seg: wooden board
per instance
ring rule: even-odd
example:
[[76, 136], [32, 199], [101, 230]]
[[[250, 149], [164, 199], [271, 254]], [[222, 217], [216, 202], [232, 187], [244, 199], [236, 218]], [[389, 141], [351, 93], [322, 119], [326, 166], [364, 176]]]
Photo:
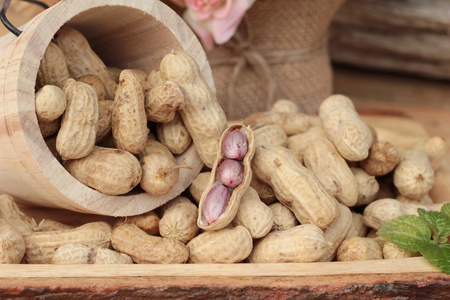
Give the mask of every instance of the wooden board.
[[404, 0], [400, 1], [382, 0], [348, 0], [336, 14], [330, 28], [330, 55], [334, 62], [375, 70], [384, 70], [446, 80], [450, 79], [450, 40], [449, 36], [450, 18], [450, 3], [446, 0]]
[[263, 264], [255, 265], [245, 264], [223, 265], [157, 265], [77, 266], [27, 265], [0, 265], [0, 298], [8, 298], [36, 296], [47, 297], [63, 297], [68, 299], [125, 297], [195, 299], [231, 298], [280, 299], [290, 298], [309, 299], [331, 298], [352, 299], [356, 296], [387, 298], [403, 297], [412, 298], [422, 295], [432, 295], [433, 299], [444, 299], [450, 287], [450, 277], [431, 266], [422, 258], [410, 258], [402, 260], [383, 260], [367, 262], [344, 262], [297, 264]]

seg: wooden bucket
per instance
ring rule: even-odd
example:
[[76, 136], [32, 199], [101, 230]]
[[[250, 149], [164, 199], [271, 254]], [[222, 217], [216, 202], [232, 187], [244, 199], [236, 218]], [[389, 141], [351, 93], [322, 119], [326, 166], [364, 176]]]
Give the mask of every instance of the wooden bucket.
[[0, 193], [8, 193], [22, 203], [49, 207], [62, 208], [80, 212], [114, 216], [126, 216], [140, 214], [151, 210], [167, 202], [184, 191], [198, 174], [203, 165], [193, 145], [182, 154], [176, 157], [178, 163], [191, 165], [191, 169], [180, 169], [180, 178], [177, 184], [168, 194], [158, 197], [136, 192], [121, 196], [108, 196], [84, 185], [71, 176], [50, 152], [39, 130], [34, 104], [35, 82], [40, 60], [54, 35], [61, 26], [65, 24], [75, 28], [84, 34], [94, 50], [108, 66], [123, 68], [138, 68], [147, 72], [158, 67], [161, 58], [172, 50], [184, 50], [196, 60], [204, 76], [211, 88], [215, 91], [210, 67], [201, 45], [190, 29], [179, 16], [164, 4], [156, 0], [108, 0], [88, 1], [66, 0], [48, 9], [31, 20], [25, 27], [18, 39], [11, 34], [0, 39], [1, 58], [0, 69]]

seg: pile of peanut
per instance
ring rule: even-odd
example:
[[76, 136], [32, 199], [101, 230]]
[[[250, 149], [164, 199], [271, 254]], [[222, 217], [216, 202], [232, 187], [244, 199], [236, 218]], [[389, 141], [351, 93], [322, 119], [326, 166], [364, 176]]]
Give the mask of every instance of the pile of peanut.
[[85, 37], [77, 29], [62, 27], [48, 47], [41, 60], [36, 80], [35, 109], [41, 132], [49, 148], [72, 176], [87, 186], [109, 195], [123, 195], [138, 187], [152, 196], [166, 195], [179, 180], [179, 168], [190, 168], [190, 165], [177, 165], [175, 156], [181, 154], [193, 143], [201, 159], [210, 168], [217, 152], [220, 135], [227, 126], [227, 120], [211, 89], [203, 77], [195, 60], [183, 52], [173, 51], [161, 58], [160, 67], [147, 73], [139, 69], [121, 69], [107, 66], [91, 48]]
[[278, 100], [270, 110], [253, 114], [242, 120], [233, 121], [217, 136], [218, 146], [210, 161], [185, 192], [156, 210], [141, 215], [116, 219], [114, 224], [94, 222], [73, 228], [66, 224], [44, 219], [38, 224], [19, 210], [12, 197], [5, 195], [0, 196], [0, 257], [2, 263], [108, 264], [139, 263], [271, 263], [368, 260], [402, 258], [420, 255], [405, 251], [376, 235], [376, 231], [385, 223], [398, 216], [417, 213], [417, 208], [440, 210], [442, 204], [434, 204], [429, 195], [434, 183], [434, 176], [443, 161], [448, 146], [441, 137], [432, 137], [407, 148], [401, 148], [388, 141], [378, 139], [376, 131], [361, 120], [349, 98], [341, 95], [333, 95], [323, 101], [318, 116], [300, 113], [294, 102], [287, 100]]

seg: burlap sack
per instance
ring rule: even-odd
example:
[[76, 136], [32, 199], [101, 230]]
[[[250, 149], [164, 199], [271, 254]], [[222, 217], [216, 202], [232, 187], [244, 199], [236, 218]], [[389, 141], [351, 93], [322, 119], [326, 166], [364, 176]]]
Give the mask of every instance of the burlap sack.
[[315, 113], [322, 100], [332, 93], [332, 73], [327, 44], [328, 28], [333, 15], [339, 7], [346, 0], [271, 0], [261, 1], [257, 0], [245, 17], [234, 37], [228, 42], [221, 46], [217, 46], [211, 51], [207, 53], [213, 73], [219, 102], [225, 111], [228, 118], [243, 118], [252, 112], [265, 110], [269, 109], [274, 101], [281, 98], [294, 100], [302, 111], [309, 113]]

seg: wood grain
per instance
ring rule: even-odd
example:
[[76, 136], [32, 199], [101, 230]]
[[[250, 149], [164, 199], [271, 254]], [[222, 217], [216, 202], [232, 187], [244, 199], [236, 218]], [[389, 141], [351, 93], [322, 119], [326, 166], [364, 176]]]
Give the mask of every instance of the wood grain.
[[440, 79], [450, 79], [450, 40], [449, 36], [450, 20], [450, 3], [445, 0], [408, 0], [402, 1], [380, 0], [349, 0], [341, 8], [335, 16], [330, 28], [330, 56], [334, 62], [371, 69], [390, 71]]
[[241, 299], [245, 298], [258, 299], [322, 299], [326, 298], [355, 299], [355, 297], [370, 297], [388, 298], [403, 297], [411, 299], [419, 295], [426, 295], [435, 299], [445, 299], [450, 285], [450, 276], [444, 274], [420, 258], [364, 262], [287, 264], [276, 264], [194, 265], [136, 265], [98, 266], [6, 265], [0, 266], [0, 282], [0, 298], [37, 297], [63, 297], [67, 299], [94, 298], [134, 297], [156, 299], [166, 298], [185, 299]]

